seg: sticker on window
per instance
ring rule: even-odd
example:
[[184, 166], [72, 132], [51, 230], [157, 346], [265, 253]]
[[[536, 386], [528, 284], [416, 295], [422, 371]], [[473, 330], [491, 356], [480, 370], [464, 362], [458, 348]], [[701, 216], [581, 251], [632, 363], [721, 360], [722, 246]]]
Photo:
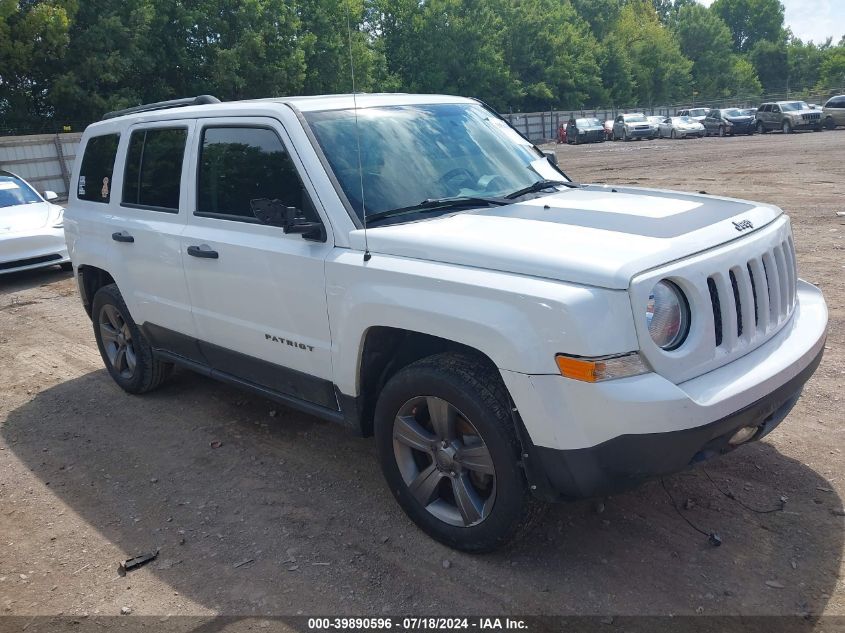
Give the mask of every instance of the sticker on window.
[[78, 196], [82, 196], [86, 195], [86, 178], [84, 175], [80, 175], [78, 183]]

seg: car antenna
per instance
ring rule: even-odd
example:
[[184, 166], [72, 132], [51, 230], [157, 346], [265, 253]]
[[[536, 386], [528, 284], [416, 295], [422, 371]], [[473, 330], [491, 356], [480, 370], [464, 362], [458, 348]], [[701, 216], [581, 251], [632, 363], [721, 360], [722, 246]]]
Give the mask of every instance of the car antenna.
[[349, 51], [349, 56], [352, 88], [353, 106], [355, 121], [355, 130], [357, 150], [357, 155], [361, 196], [363, 228], [364, 232], [365, 250], [363, 258], [365, 262], [369, 261], [371, 257], [368, 246], [366, 208], [364, 191], [363, 174], [358, 115], [354, 68], [352, 38], [349, 4], [350, 0], [346, 0], [345, 4]]

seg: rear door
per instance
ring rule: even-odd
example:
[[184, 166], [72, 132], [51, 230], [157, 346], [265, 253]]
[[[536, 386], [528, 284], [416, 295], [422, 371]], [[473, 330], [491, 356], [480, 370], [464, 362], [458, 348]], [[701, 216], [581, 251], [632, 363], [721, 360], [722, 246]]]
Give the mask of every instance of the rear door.
[[781, 111], [780, 107], [776, 104], [772, 104], [768, 114], [767, 112], [770, 129], [780, 129], [781, 125]]
[[833, 118], [837, 125], [845, 125], [845, 96], [833, 99], [831, 105], [830, 105]]
[[[182, 250], [197, 334], [203, 355], [214, 369], [262, 387], [333, 410], [339, 409], [332, 382], [331, 343], [326, 297], [324, 261], [333, 248], [331, 231], [322, 208], [317, 208], [318, 197], [280, 121], [270, 118], [236, 117], [200, 120], [194, 143], [188, 225], [182, 237]], [[261, 198], [281, 200], [286, 206], [299, 208], [310, 220], [324, 222], [325, 239], [317, 241], [295, 234], [285, 234], [281, 227], [260, 223], [252, 213], [250, 201]]]
[[[119, 197], [120, 204], [111, 228], [111, 237], [127, 281], [120, 289], [136, 322], [141, 325], [154, 347], [172, 348], [181, 337], [173, 337], [174, 332], [189, 338], [196, 334], [181, 257], [181, 235], [185, 227], [188, 178], [184, 157], [188, 141], [192, 136], [195, 123], [189, 119], [134, 125], [121, 140], [122, 148], [116, 169], [121, 175], [119, 190], [111, 192], [111, 197]], [[93, 183], [97, 190], [102, 186], [104, 196], [109, 183]], [[192, 357], [196, 356], [179, 349], [172, 349]]]

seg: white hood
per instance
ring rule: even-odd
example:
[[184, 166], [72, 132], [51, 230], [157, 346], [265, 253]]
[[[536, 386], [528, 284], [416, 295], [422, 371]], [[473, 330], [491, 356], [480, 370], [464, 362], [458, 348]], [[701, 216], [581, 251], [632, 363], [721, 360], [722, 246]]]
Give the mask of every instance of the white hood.
[[[615, 289], [626, 289], [632, 277], [641, 272], [691, 255], [742, 237], [768, 224], [783, 212], [776, 207], [733, 199], [660, 190], [592, 185], [508, 205], [451, 214], [433, 219], [368, 229], [369, 252], [476, 267]], [[363, 230], [356, 230], [350, 235], [352, 248], [364, 249]]]
[[46, 226], [51, 217], [56, 217], [60, 208], [47, 202], [16, 205], [7, 207], [0, 207], [0, 235], [33, 230]]

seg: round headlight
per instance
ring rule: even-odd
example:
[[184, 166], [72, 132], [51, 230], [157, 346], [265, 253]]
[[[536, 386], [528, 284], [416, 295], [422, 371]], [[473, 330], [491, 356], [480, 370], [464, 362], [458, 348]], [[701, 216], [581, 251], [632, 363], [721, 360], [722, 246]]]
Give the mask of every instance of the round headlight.
[[649, 333], [656, 344], [664, 350], [673, 350], [681, 345], [689, 332], [690, 324], [690, 314], [687, 300], [677, 285], [667, 280], [662, 280], [653, 287], [650, 293], [646, 309], [646, 321]]

